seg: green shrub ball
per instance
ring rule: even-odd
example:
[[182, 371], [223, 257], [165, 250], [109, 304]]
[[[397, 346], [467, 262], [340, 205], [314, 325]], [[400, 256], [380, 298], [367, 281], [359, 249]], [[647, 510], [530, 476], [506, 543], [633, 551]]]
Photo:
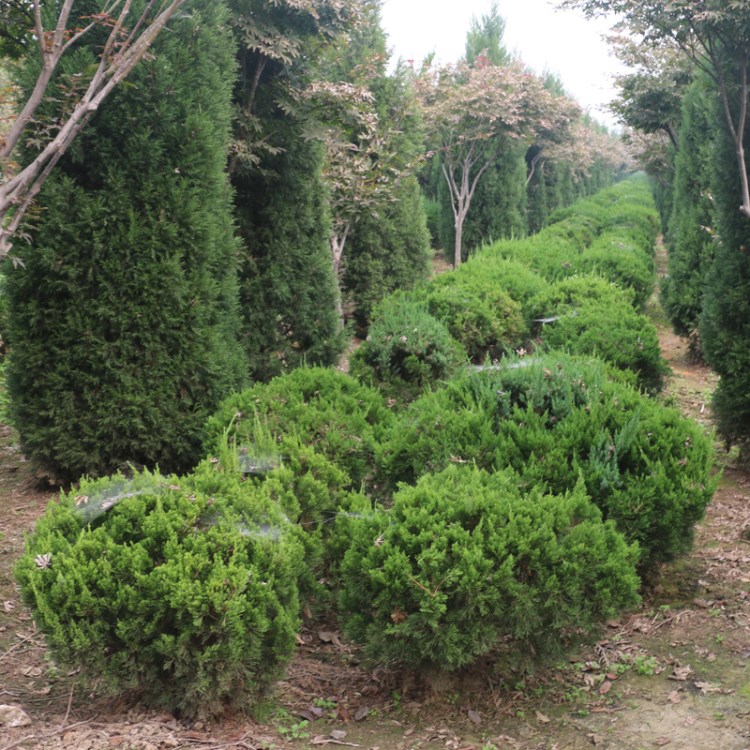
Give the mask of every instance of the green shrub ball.
[[404, 487], [394, 496], [391, 510], [381, 510], [359, 524], [343, 564], [344, 588], [339, 602], [346, 634], [364, 643], [369, 656], [399, 666], [450, 671], [470, 665], [504, 641], [528, 655], [540, 656], [557, 651], [568, 638], [590, 630], [598, 621], [638, 602], [637, 546], [629, 546], [611, 523], [602, 522], [601, 515], [580, 486], [567, 495], [546, 496], [536, 489], [523, 495], [512, 471], [493, 474], [467, 466], [452, 466], [439, 474], [424, 476], [415, 487]]
[[[212, 717], [229, 708], [248, 709], [280, 673], [293, 652], [298, 624], [297, 580], [302, 569], [302, 549], [288, 520], [258, 493], [237, 484], [222, 497], [212, 497], [198, 490], [199, 480], [142, 475], [126, 482], [122, 477], [83, 483], [79, 491], [61, 497], [38, 523], [15, 570], [23, 596], [57, 663], [65, 669], [78, 668], [93, 685], [117, 694], [134, 688], [145, 703], [190, 719]], [[102, 514], [100, 498], [120, 498], [118, 503]]]

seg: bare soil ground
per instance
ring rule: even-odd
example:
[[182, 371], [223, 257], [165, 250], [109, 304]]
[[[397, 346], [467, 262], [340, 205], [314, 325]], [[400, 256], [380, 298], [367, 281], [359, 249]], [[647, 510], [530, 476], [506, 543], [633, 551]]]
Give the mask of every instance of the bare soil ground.
[[[421, 683], [366, 665], [358, 649], [342, 641], [338, 632], [310, 625], [301, 633], [304, 643], [258, 720], [236, 715], [214, 725], [186, 724], [171, 715], [149, 712], [134, 700], [101, 698], [89, 693], [72, 674], [61, 673], [47, 655], [43, 641], [20, 600], [11, 572], [22, 547], [24, 533], [30, 530], [53, 494], [36, 486], [8, 428], [0, 430], [0, 704], [22, 707], [30, 723], [22, 727], [0, 726], [0, 749], [163, 750], [170, 748], [300, 748], [318, 745], [404, 750], [492, 750], [578, 750], [594, 747], [610, 750], [639, 750], [661, 746], [678, 750], [748, 750], [750, 746], [750, 472], [733, 463], [733, 455], [720, 452], [724, 476], [704, 521], [698, 526], [693, 553], [664, 568], [648, 590], [640, 609], [608, 623], [599, 640], [522, 679], [499, 673], [489, 666], [446, 680]], [[710, 430], [710, 397], [716, 379], [708, 369], [688, 362], [686, 344], [662, 326], [662, 346], [673, 371], [665, 397]]]

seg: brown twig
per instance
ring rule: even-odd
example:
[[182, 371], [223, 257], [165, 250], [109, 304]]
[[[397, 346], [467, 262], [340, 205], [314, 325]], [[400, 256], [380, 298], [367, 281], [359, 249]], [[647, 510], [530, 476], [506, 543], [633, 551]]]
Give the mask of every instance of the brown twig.
[[[208, 746], [203, 749], [206, 750], [222, 750], [233, 747], [240, 747], [249, 748], [244, 742], [252, 735], [252, 731], [248, 731], [243, 736], [238, 739]], [[203, 740], [192, 738], [187, 738], [184, 740], [180, 740], [199, 744], [209, 743], [216, 741], [212, 739]], [[248, 746], [253, 750], [257, 750], [258, 746], [252, 745], [254, 746]]]
[[66, 713], [61, 726], [60, 731], [65, 728], [70, 714], [72, 704], [73, 694], [76, 682], [74, 680], [70, 689], [68, 700]]
[[5, 658], [17, 648], [24, 643], [31, 640], [35, 637], [36, 633], [33, 633], [29, 635], [22, 638], [5, 651], [3, 654], [0, 654], [0, 661], [4, 660]]

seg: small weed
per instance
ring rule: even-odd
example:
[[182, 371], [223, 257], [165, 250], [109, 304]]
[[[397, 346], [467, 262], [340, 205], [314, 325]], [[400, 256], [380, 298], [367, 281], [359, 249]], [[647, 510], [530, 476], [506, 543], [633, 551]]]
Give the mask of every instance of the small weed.
[[285, 726], [279, 725], [277, 728], [279, 734], [288, 739], [295, 740], [307, 739], [310, 735], [306, 730], [308, 723], [305, 719], [289, 726]]
[[337, 703], [329, 699], [321, 698], [315, 698], [314, 705], [319, 708], [326, 710], [332, 710], [337, 708]]
[[724, 721], [726, 717], [724, 713], [720, 712], [717, 712], [713, 714], [713, 719], [716, 721]]
[[578, 687], [574, 687], [566, 691], [563, 696], [565, 700], [570, 703], [575, 703], [586, 695], [586, 691], [582, 688]]
[[394, 690], [391, 695], [391, 700], [393, 707], [397, 710], [401, 709], [402, 705], [402, 696], [398, 691]]
[[652, 676], [655, 674], [658, 667], [658, 660], [654, 657], [647, 657], [639, 655], [634, 658], [633, 663], [633, 668], [638, 675], [647, 676]]
[[725, 637], [721, 634], [717, 634], [714, 639], [717, 645], [721, 645], [725, 642]]

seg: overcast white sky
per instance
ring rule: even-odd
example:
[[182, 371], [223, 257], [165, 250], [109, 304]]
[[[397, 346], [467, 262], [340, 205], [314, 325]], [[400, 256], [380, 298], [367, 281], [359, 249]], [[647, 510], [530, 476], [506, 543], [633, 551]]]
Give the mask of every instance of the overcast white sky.
[[[576, 12], [555, 10], [553, 0], [498, 0], [498, 9], [506, 22], [505, 41], [508, 48], [539, 73], [548, 70], [559, 75], [569, 93], [599, 121], [612, 125], [614, 121], [605, 106], [615, 97], [610, 77], [620, 68], [617, 60], [611, 56], [601, 36], [608, 29], [604, 21], [588, 21]], [[382, 19], [393, 55], [397, 58], [412, 59], [417, 63], [434, 50], [441, 62], [455, 62], [464, 52], [466, 35], [473, 17], [479, 18], [490, 11], [491, 0], [383, 0]]]

